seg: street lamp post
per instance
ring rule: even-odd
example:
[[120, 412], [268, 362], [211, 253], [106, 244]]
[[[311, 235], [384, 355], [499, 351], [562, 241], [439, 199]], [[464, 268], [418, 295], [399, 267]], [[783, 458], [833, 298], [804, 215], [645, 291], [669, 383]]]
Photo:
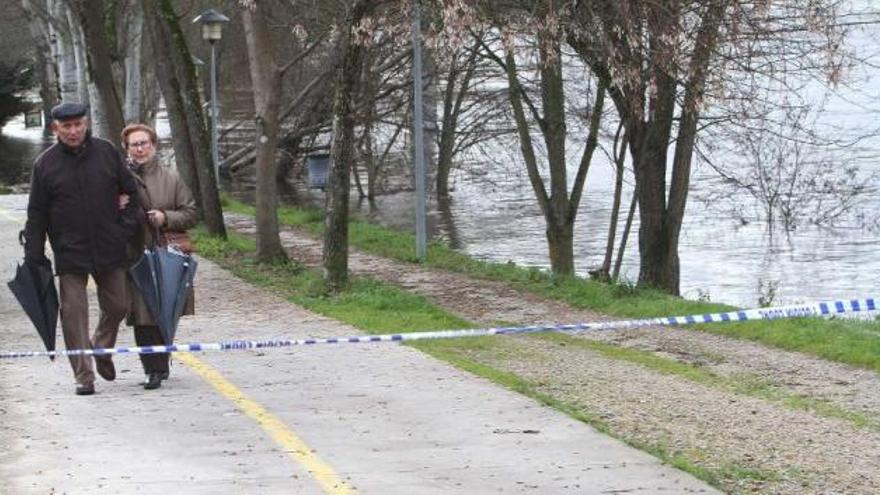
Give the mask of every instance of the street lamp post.
[[427, 253], [426, 205], [425, 163], [423, 102], [422, 56], [421, 43], [421, 19], [420, 0], [413, 0], [413, 18], [412, 33], [413, 61], [412, 73], [414, 89], [413, 102], [414, 173], [416, 196], [416, 251], [417, 259], [425, 261]]
[[192, 22], [201, 24], [202, 30], [202, 38], [210, 43], [211, 49], [210, 76], [210, 91], [211, 135], [211, 151], [215, 174], [215, 179], [219, 184], [219, 163], [220, 165], [218, 146], [218, 120], [217, 97], [216, 87], [217, 83], [216, 70], [216, 42], [222, 38], [222, 29], [224, 24], [230, 21], [230, 19], [212, 8], [195, 17]]

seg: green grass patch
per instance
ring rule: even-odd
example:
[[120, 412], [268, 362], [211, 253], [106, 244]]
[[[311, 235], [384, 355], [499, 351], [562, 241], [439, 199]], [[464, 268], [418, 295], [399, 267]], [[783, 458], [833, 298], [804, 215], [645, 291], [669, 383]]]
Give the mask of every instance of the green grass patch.
[[5, 184], [1, 182], [0, 183], [0, 195], [7, 195], [12, 193], [12, 188]]
[[288, 261], [271, 264], [258, 264], [254, 258], [255, 244], [253, 240], [231, 231], [226, 241], [207, 235], [203, 229], [195, 229], [193, 236], [200, 254], [217, 262], [248, 282], [269, 289], [290, 301], [314, 311], [348, 323], [371, 333], [385, 333], [408, 332], [473, 327], [469, 322], [439, 310], [422, 297], [377, 281], [360, 277], [353, 278], [347, 290], [337, 295], [327, 295], [320, 273], [315, 270], [309, 270], [297, 263]]
[[701, 325], [701, 329], [719, 334], [753, 341], [787, 350], [811, 354], [827, 360], [836, 361], [875, 371], [880, 372], [880, 322], [870, 321], [827, 320], [815, 318], [797, 318], [782, 320], [741, 322], [725, 324]]
[[349, 289], [335, 297], [311, 297], [308, 301], [298, 297], [298, 302], [313, 310], [346, 322], [371, 333], [389, 333], [425, 331], [473, 327], [469, 322], [441, 310], [430, 304], [422, 297], [374, 280], [359, 278], [354, 278]]
[[198, 254], [211, 259], [221, 259], [236, 255], [242, 255], [255, 252], [256, 248], [256, 244], [253, 239], [233, 232], [228, 232], [228, 239], [225, 240], [218, 237], [211, 236], [204, 227], [201, 225], [191, 231], [192, 239], [197, 248]]

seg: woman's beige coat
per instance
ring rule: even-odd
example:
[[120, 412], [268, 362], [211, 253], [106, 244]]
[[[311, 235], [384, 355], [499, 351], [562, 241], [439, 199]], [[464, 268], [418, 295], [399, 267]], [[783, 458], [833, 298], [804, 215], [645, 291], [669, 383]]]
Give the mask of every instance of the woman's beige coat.
[[[145, 212], [152, 209], [164, 211], [166, 218], [166, 224], [161, 230], [176, 231], [184, 231], [193, 227], [197, 221], [197, 212], [194, 199], [191, 192], [176, 172], [170, 168], [159, 165], [157, 159], [147, 163], [133, 171], [138, 183], [139, 200]], [[128, 325], [155, 325], [153, 318], [134, 284], [129, 279], [129, 289], [131, 308], [128, 319]], [[142, 235], [136, 236], [129, 249], [136, 261], [146, 248], [154, 244], [154, 231], [144, 215], [143, 230]], [[188, 315], [194, 314], [194, 289], [190, 287], [187, 297], [187, 303], [183, 314]]]

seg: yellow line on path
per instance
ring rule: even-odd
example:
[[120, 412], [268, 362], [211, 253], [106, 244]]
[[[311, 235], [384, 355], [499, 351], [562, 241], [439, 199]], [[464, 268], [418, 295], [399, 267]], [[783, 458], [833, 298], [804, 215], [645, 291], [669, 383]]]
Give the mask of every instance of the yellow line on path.
[[316, 480], [328, 495], [357, 495], [356, 490], [334, 472], [332, 468], [313, 452], [311, 448], [306, 444], [276, 416], [252, 399], [248, 397], [217, 371], [191, 354], [187, 353], [177, 353], [177, 359], [197, 373], [222, 395], [233, 402], [239, 409], [258, 423], [270, 436], [277, 443], [297, 462], [305, 468]]

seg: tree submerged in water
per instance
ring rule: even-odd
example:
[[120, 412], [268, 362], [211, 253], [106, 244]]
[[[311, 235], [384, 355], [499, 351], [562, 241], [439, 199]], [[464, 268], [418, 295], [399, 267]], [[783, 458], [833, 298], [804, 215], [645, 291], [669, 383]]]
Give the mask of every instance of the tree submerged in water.
[[30, 107], [22, 93], [32, 86], [32, 71], [25, 61], [21, 61], [14, 63], [9, 63], [0, 61], [0, 127], [2, 127], [13, 117], [18, 114], [26, 112]]
[[[755, 121], [748, 131], [731, 137], [736, 153], [730, 153], [729, 161], [725, 165], [711, 164], [721, 176], [726, 190], [744, 191], [756, 202], [760, 217], [771, 231], [780, 225], [787, 233], [808, 224], [826, 227], [836, 227], [855, 212], [858, 198], [870, 191], [870, 186], [876, 179], [876, 174], [863, 171], [859, 166], [860, 151], [854, 146], [842, 143], [815, 128], [815, 114], [808, 108], [789, 109], [780, 119], [765, 118]], [[742, 205], [736, 205], [741, 221], [748, 224]], [[710, 195], [700, 198], [712, 202], [720, 198]]]

